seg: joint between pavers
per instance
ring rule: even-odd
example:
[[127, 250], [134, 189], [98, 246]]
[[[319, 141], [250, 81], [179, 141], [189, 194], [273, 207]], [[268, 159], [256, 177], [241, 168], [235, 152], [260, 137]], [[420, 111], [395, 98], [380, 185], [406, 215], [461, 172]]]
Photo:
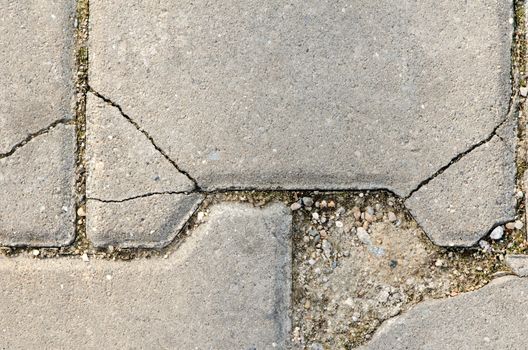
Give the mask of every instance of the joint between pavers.
[[201, 188], [196, 179], [187, 171], [183, 169], [162, 149], [161, 149], [152, 136], [133, 119], [127, 114], [123, 110], [121, 106], [112, 100], [93, 89], [91, 86], [88, 86], [88, 91], [105, 102], [118, 109], [121, 115], [148, 139], [153, 146], [165, 159], [171, 163], [174, 168], [183, 175], [187, 177], [193, 184], [193, 191], [201, 191]]

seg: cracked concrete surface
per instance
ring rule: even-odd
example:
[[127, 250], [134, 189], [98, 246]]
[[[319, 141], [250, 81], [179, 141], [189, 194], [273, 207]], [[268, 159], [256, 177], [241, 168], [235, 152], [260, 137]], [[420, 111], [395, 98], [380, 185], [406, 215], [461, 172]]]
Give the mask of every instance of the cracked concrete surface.
[[457, 155], [485, 138], [507, 114], [510, 94], [511, 5], [497, 0], [464, 2], [446, 0], [415, 3], [405, 1], [396, 5], [392, 2], [295, 2], [291, 4], [231, 1], [213, 6], [204, 2], [180, 1], [177, 7], [165, 7], [149, 2], [129, 4], [126, 11], [121, 10], [125, 2], [93, 2], [91, 9], [90, 50], [90, 84], [97, 91], [115, 101], [145, 129], [175, 161], [190, 172], [205, 189], [234, 188], [362, 188], [387, 188], [403, 196]]
[[[479, 347], [514, 348], [525, 329], [500, 330], [496, 324], [525, 323], [524, 303], [515, 304], [515, 292], [525, 293], [525, 282], [505, 278], [477, 292], [450, 299], [420, 303], [424, 298], [446, 296], [480, 288], [509, 267], [519, 275], [526, 274], [528, 243], [520, 216], [525, 214], [521, 180], [526, 164], [515, 151], [527, 132], [517, 112], [526, 99], [518, 87], [525, 85], [524, 32], [511, 35], [523, 22], [524, 2], [517, 0], [514, 17], [512, 2], [496, 0], [354, 1], [182, 1], [169, 5], [153, 1], [138, 2], [86, 0], [23, 4], [0, 0], [1, 60], [0, 129], [0, 243], [9, 254], [46, 258], [63, 255], [57, 260], [2, 259], [1, 344], [10, 347], [100, 347], [100, 339], [108, 339], [107, 347], [247, 348], [287, 348], [290, 339], [310, 350], [355, 346], [369, 340], [380, 323], [403, 311], [403, 315], [385, 323], [366, 348], [445, 348], [447, 333], [460, 343], [469, 331]], [[499, 238], [483, 238], [493, 227], [507, 223]], [[18, 334], [46, 329], [41, 337], [12, 336]], [[436, 245], [460, 247], [456, 249], [438, 247], [423, 238], [421, 227]], [[293, 254], [289, 235], [293, 230], [295, 242]], [[63, 257], [71, 254], [80, 256], [77, 262]], [[296, 328], [289, 332], [291, 313]], [[290, 291], [297, 295], [290, 306]], [[136, 258], [130, 263], [115, 260]]]
[[75, 131], [72, 125], [59, 124], [48, 131], [34, 138], [8, 157], [0, 159], [0, 244], [14, 246], [62, 246], [71, 243], [74, 238], [75, 205], [74, 200], [75, 138]]
[[[434, 224], [442, 215], [419, 209], [431, 203], [422, 196], [414, 195], [427, 179], [436, 178], [438, 171], [487, 140], [510, 113], [511, 82], [512, 4], [494, 0], [464, 2], [445, 0], [415, 3], [357, 2], [262, 3], [255, 1], [215, 4], [183, 1], [173, 8], [149, 2], [131, 4], [123, 11], [124, 2], [92, 2], [90, 14], [90, 84], [93, 89], [114, 103], [152, 137], [160, 148], [204, 190], [243, 189], [388, 189], [403, 197], [413, 196], [409, 201], [419, 222]], [[514, 202], [503, 200], [487, 212], [493, 216], [477, 227], [465, 228], [463, 219], [476, 211], [464, 205], [468, 197], [446, 197], [444, 206], [457, 208], [457, 216], [438, 243], [466, 245], [485, 235], [492, 226], [513, 215]], [[501, 182], [497, 187], [509, 191], [509, 177], [502, 182], [500, 176], [514, 168], [502, 159], [513, 159], [514, 149], [502, 148], [501, 153], [484, 156], [500, 164], [492, 164], [490, 172]], [[464, 179], [439, 174], [438, 180], [454, 190]], [[496, 201], [497, 193], [491, 190], [481, 195], [478, 205]], [[430, 187], [426, 195], [437, 196], [439, 187]], [[438, 224], [429, 234], [435, 238], [441, 229]], [[476, 221], [488, 213], [481, 212]]]
[[75, 70], [73, 53], [75, 0], [60, 0], [37, 2], [21, 2], [1, 0], [0, 7], [2, 14], [0, 22], [0, 62], [2, 62], [0, 69], [0, 154], [7, 153], [20, 142], [59, 119], [71, 119], [74, 114], [74, 74]]
[[122, 248], [161, 248], [172, 242], [197, 208], [203, 199], [203, 194], [194, 193], [189, 195], [181, 194], [155, 194], [119, 202], [102, 202], [98, 200], [88, 199], [86, 206], [87, 217], [86, 232], [88, 238], [95, 247], [106, 247], [110, 246]]
[[89, 92], [87, 97], [86, 118], [86, 159], [88, 172], [86, 193], [87, 197], [96, 199], [118, 201], [133, 197], [138, 197], [148, 193], [179, 192], [191, 192], [194, 188], [194, 184], [184, 175], [179, 172], [151, 143], [140, 131], [125, 118], [121, 114], [119, 110]]

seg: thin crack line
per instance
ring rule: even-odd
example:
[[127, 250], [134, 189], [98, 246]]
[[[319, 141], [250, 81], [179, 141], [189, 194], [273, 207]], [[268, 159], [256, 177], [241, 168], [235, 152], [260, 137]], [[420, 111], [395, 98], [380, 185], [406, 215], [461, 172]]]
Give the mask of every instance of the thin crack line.
[[64, 125], [73, 125], [75, 122], [75, 120], [68, 118], [63, 118], [53, 122], [47, 126], [41, 129], [36, 132], [29, 134], [20, 142], [14, 145], [8, 152], [4, 153], [0, 153], [0, 159], [8, 157], [14, 154], [17, 150], [25, 145], [31, 141], [35, 138], [41, 135], [47, 134], [50, 130], [57, 126], [61, 124]]
[[103, 199], [95, 197], [87, 197], [86, 199], [100, 202], [105, 203], [120, 203], [129, 201], [142, 198], [145, 198], [158, 195], [176, 195], [180, 194], [189, 195], [194, 193], [198, 193], [195, 191], [164, 191], [160, 192], [151, 192], [122, 199]]
[[458, 154], [450, 160], [447, 164], [443, 166], [439, 169], [433, 174], [426, 179], [419, 183], [407, 196], [403, 197], [404, 202], [411, 197], [415, 193], [434, 179], [446, 171], [446, 170], [459, 161], [465, 156], [474, 150], [487, 143], [492, 140], [492, 138], [496, 136], [500, 139], [504, 141], [497, 133], [497, 130], [510, 118], [510, 113], [508, 113], [508, 116], [498, 124], [486, 138], [473, 145], [464, 151]]
[[152, 136], [149, 135], [147, 131], [142, 128], [139, 124], [128, 115], [124, 112], [120, 105], [119, 105], [110, 99], [104, 96], [96, 91], [90, 86], [88, 86], [88, 91], [90, 92], [107, 103], [118, 109], [122, 116], [127, 120], [150, 141], [153, 146], [165, 159], [171, 163], [176, 170], [188, 178], [193, 184], [193, 191], [197, 191], [202, 190], [198, 183], [196, 179], [191, 176], [188, 172], [180, 167], [175, 161], [171, 159], [167, 153], [160, 148], [154, 140]]

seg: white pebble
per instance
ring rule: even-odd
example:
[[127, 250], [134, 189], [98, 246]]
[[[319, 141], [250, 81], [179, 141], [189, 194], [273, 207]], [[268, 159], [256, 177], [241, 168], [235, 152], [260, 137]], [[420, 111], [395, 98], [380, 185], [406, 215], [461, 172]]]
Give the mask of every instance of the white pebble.
[[367, 245], [370, 245], [371, 243], [370, 235], [368, 233], [363, 227], [358, 227], [356, 233], [359, 240], [363, 243]]
[[504, 233], [504, 229], [502, 226], [498, 226], [491, 232], [490, 237], [490, 238], [494, 240], [498, 240], [502, 238]]

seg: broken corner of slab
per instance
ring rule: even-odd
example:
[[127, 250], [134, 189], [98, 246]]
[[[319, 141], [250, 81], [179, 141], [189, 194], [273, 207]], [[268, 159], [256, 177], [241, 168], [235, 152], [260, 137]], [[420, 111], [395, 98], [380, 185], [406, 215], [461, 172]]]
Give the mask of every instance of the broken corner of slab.
[[120, 202], [107, 202], [91, 199], [87, 200], [87, 225], [86, 230], [88, 239], [97, 247], [106, 247], [110, 246], [122, 248], [161, 248], [172, 242], [196, 210], [203, 199], [203, 194], [193, 193], [191, 194], [158, 194], [146, 196]]
[[65, 125], [59, 124], [42, 135], [36, 136], [9, 156], [0, 159], [0, 244], [7, 246], [24, 246], [45, 247], [64, 246], [70, 244], [74, 240], [75, 234], [74, 222], [75, 218], [74, 183], [75, 159], [75, 127], [71, 125]]
[[515, 159], [515, 142], [508, 140], [515, 140], [515, 132], [514, 121], [508, 121], [489, 141], [484, 143], [465, 155], [416, 191], [405, 201], [405, 205], [428, 236], [436, 244], [442, 246], [457, 246], [466, 247], [473, 246], [496, 226], [514, 219], [516, 206], [515, 191], [516, 186], [515, 179], [516, 170]]

